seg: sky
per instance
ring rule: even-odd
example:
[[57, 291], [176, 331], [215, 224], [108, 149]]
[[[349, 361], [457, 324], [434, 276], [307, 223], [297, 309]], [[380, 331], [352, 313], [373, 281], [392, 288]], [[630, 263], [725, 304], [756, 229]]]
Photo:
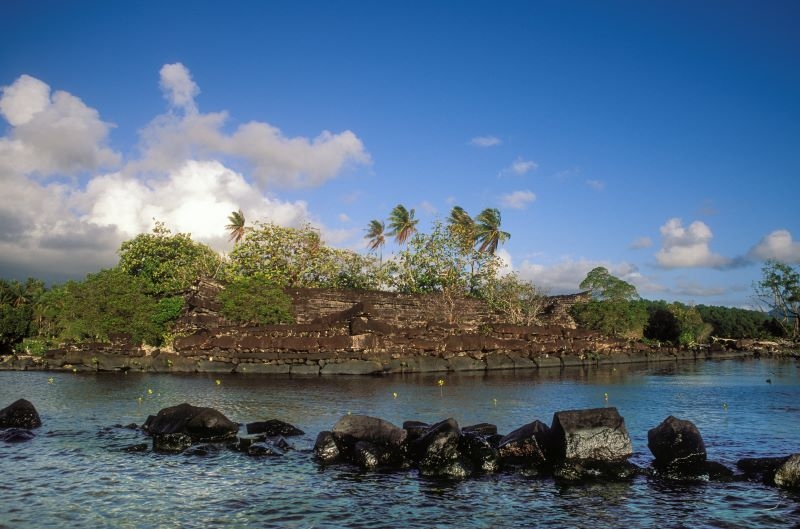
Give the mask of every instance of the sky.
[[[800, 3], [793, 1], [382, 1], [139, 1], [135, 2], [4, 0], [0, 12], [0, 277], [60, 282], [116, 265], [120, 243], [152, 229], [155, 220], [227, 254], [232, 247], [224, 227], [231, 211], [242, 209], [247, 220], [318, 227], [329, 245], [366, 253], [365, 229], [371, 219], [385, 220], [397, 203], [414, 209], [423, 232], [458, 204], [474, 216], [488, 206], [501, 210], [503, 229], [512, 235], [498, 253], [513, 270], [550, 294], [577, 292], [588, 271], [599, 265], [636, 286], [642, 298], [710, 305], [752, 307], [752, 289], [766, 258], [800, 264]], [[388, 258], [400, 248], [389, 241], [382, 253]]]

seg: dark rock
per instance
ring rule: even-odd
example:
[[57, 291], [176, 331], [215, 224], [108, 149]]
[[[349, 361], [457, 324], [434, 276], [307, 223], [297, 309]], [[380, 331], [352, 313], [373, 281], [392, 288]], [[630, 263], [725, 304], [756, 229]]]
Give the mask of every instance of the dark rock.
[[721, 463], [711, 461], [708, 461], [689, 466], [685, 465], [677, 465], [671, 464], [659, 466], [654, 466], [654, 475], [657, 477], [675, 481], [693, 482], [722, 481], [728, 481], [733, 479], [734, 475], [733, 471]]
[[429, 424], [417, 421], [404, 421], [402, 428], [407, 431], [407, 436], [406, 443], [410, 443], [424, 435], [430, 427]]
[[461, 434], [460, 428], [454, 419], [450, 418], [431, 426], [423, 436], [409, 445], [408, 451], [411, 458], [417, 465], [422, 475], [427, 476], [462, 478], [469, 474], [463, 463], [459, 462], [460, 453], [459, 449]]
[[149, 448], [147, 443], [140, 443], [134, 445], [128, 446], [122, 449], [123, 452], [132, 453], [140, 453], [147, 452]]
[[490, 473], [497, 472], [500, 467], [498, 453], [495, 447], [483, 436], [473, 432], [463, 429], [461, 437], [459, 441], [459, 451], [461, 455], [471, 463], [473, 468], [484, 473]]
[[669, 416], [658, 426], [648, 431], [648, 447], [655, 458], [654, 465], [658, 467], [671, 466], [690, 468], [700, 468], [706, 461], [707, 454], [703, 440], [698, 429], [692, 422]]
[[252, 435], [244, 437], [238, 437], [235, 443], [230, 444], [229, 447], [234, 450], [240, 452], [247, 452], [250, 446], [256, 443], [262, 442], [266, 440], [266, 435], [258, 434], [260, 435]]
[[329, 431], [323, 431], [318, 434], [313, 450], [315, 459], [321, 463], [326, 464], [330, 464], [341, 461], [342, 457], [342, 452], [337, 443], [334, 434]]
[[275, 436], [296, 436], [303, 435], [306, 433], [292, 425], [276, 419], [271, 419], [269, 420], [250, 423], [246, 425], [246, 430], [248, 434], [265, 434], [270, 437]]
[[755, 458], [747, 458], [737, 461], [736, 466], [743, 472], [746, 479], [761, 481], [768, 484], [774, 484], [774, 476], [778, 469], [788, 460], [790, 456], [785, 456], [781, 457]]
[[247, 449], [247, 454], [251, 456], [261, 457], [266, 456], [281, 456], [285, 453], [277, 447], [271, 442], [258, 442], [250, 445]]
[[186, 403], [160, 410], [156, 416], [149, 416], [141, 428], [152, 435], [182, 433], [187, 435], [195, 442], [221, 442], [235, 438], [238, 431], [238, 424], [231, 421], [220, 412], [211, 408], [196, 407]]
[[573, 459], [559, 463], [554, 469], [553, 474], [556, 480], [572, 482], [579, 482], [595, 480], [614, 481], [624, 481], [632, 479], [639, 471], [639, 467], [625, 460], [607, 461], [602, 461], [594, 459], [589, 459], [579, 460]]
[[560, 460], [580, 460], [617, 461], [626, 459], [632, 455], [632, 445], [623, 419], [614, 407], [592, 409], [561, 411], [554, 414], [551, 430], [552, 449], [547, 451]]
[[487, 423], [481, 423], [479, 424], [473, 425], [462, 428], [462, 433], [474, 433], [481, 436], [486, 437], [492, 436], [498, 434], [496, 425], [491, 424]]
[[377, 418], [361, 415], [346, 415], [335, 424], [332, 430], [333, 435], [345, 445], [351, 448], [359, 441], [366, 441], [376, 444], [381, 444], [398, 448], [406, 440], [407, 432], [391, 423]]
[[378, 468], [380, 464], [381, 455], [378, 448], [372, 443], [365, 441], [358, 441], [354, 448], [354, 461], [361, 469], [370, 471]]
[[498, 452], [500, 460], [504, 465], [531, 467], [537, 467], [546, 463], [548, 459], [546, 453], [551, 433], [548, 426], [537, 420], [513, 431], [501, 439], [498, 444]]
[[173, 433], [161, 433], [153, 434], [153, 451], [161, 453], [179, 453], [189, 448], [192, 444], [192, 438], [187, 434], [179, 432]]
[[778, 468], [774, 476], [774, 484], [783, 488], [790, 488], [795, 489], [800, 488], [800, 454], [793, 454]]
[[30, 430], [22, 428], [9, 428], [0, 432], [0, 441], [11, 443], [15, 443], [28, 441], [34, 438], [35, 434]]
[[0, 428], [20, 428], [29, 429], [41, 427], [42, 423], [38, 413], [32, 403], [24, 399], [19, 399], [0, 411]]

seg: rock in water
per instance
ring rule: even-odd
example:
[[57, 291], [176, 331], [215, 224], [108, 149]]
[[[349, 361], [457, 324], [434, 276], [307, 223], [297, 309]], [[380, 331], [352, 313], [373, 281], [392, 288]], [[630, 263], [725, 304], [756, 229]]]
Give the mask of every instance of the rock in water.
[[623, 419], [614, 407], [592, 409], [561, 411], [554, 414], [551, 430], [552, 451], [556, 459], [567, 460], [617, 461], [626, 459], [632, 455], [632, 444]]
[[265, 421], [260, 421], [246, 424], [246, 430], [248, 434], [265, 434], [270, 437], [281, 436], [295, 436], [304, 435], [305, 432], [292, 425], [276, 419], [272, 419]]
[[34, 438], [35, 434], [31, 431], [27, 429], [17, 428], [9, 428], [0, 432], [0, 440], [9, 443], [15, 443], [28, 441]]
[[498, 451], [501, 462], [506, 465], [529, 467], [537, 467], [546, 463], [547, 459], [545, 451], [549, 442], [550, 428], [542, 422], [537, 420], [513, 431], [501, 439], [498, 446]]
[[796, 489], [800, 487], [800, 453], [798, 454], [794, 454], [787, 459], [777, 470], [774, 477], [774, 483], [779, 487]]
[[186, 434], [195, 442], [220, 442], [235, 439], [239, 425], [231, 421], [220, 412], [211, 408], [197, 407], [186, 403], [160, 410], [156, 416], [149, 416], [141, 428], [153, 436], [158, 435], [180, 433]]
[[685, 468], [700, 468], [706, 461], [706, 449], [702, 438], [698, 429], [691, 421], [678, 419], [673, 416], [669, 416], [658, 426], [648, 431], [648, 447], [654, 456], [656, 466], [664, 467], [669, 466]]
[[32, 403], [24, 399], [20, 399], [0, 411], [0, 428], [19, 428], [30, 429], [40, 427], [42, 423], [39, 415]]
[[349, 447], [353, 448], [357, 441], [367, 441], [378, 445], [382, 444], [395, 447], [399, 447], [406, 438], [407, 432], [391, 423], [378, 418], [361, 415], [346, 415], [339, 420], [332, 429], [332, 433]]
[[459, 448], [461, 437], [461, 431], [455, 419], [450, 418], [431, 426], [424, 435], [409, 445], [409, 455], [417, 465], [422, 475], [436, 477], [448, 477], [463, 478], [470, 472], [460, 460], [461, 454]]
[[342, 460], [342, 454], [340, 449], [332, 432], [328, 431], [323, 431], [318, 434], [313, 450], [316, 460], [323, 464], [330, 464], [338, 462]]

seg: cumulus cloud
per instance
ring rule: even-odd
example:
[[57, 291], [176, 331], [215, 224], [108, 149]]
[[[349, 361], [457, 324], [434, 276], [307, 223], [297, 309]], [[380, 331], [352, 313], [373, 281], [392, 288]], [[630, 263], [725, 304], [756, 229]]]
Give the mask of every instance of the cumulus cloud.
[[629, 246], [630, 249], [643, 249], [651, 247], [653, 244], [651, 237], [643, 236], [634, 240]]
[[501, 140], [494, 136], [479, 136], [471, 139], [469, 143], [470, 145], [478, 147], [489, 147], [496, 146], [501, 144]]
[[58, 91], [51, 94], [50, 86], [37, 79], [23, 74], [9, 87], [3, 87], [0, 99], [0, 112], [11, 126], [10, 133], [0, 139], [0, 173], [29, 174], [35, 173], [41, 176], [70, 175], [115, 166], [120, 163], [121, 157], [105, 145], [111, 125], [102, 121], [97, 111], [88, 107], [78, 98], [66, 92]]
[[758, 244], [751, 248], [748, 254], [748, 258], [760, 260], [775, 259], [786, 263], [795, 264], [800, 263], [800, 242], [794, 241], [791, 233], [787, 230], [782, 229], [774, 231], [762, 238]]
[[520, 157], [519, 157], [504, 171], [507, 173], [521, 176], [538, 168], [538, 164], [534, 161], [526, 160]]
[[[248, 220], [271, 221], [288, 227], [314, 222], [305, 201], [286, 201], [265, 193], [279, 183], [288, 187], [316, 186], [337, 175], [349, 164], [369, 164], [370, 158], [359, 138], [349, 130], [336, 134], [325, 130], [313, 138], [287, 136], [268, 123], [248, 122], [230, 133], [223, 131], [226, 112], [202, 114], [194, 101], [200, 90], [183, 64], [162, 67], [159, 81], [171, 111], [156, 117], [140, 134], [140, 156], [123, 164], [121, 155], [108, 148], [106, 141], [112, 126], [100, 119], [99, 112], [67, 92], [54, 91], [44, 82], [24, 74], [0, 93], [0, 113], [10, 126], [5, 136], [0, 137], [0, 178], [5, 186], [0, 196], [0, 277], [25, 277], [32, 274], [52, 281], [77, 277], [116, 264], [120, 242], [151, 229], [155, 218], [174, 231], [186, 232], [222, 252], [231, 249], [224, 227], [230, 212], [242, 208]], [[231, 169], [229, 160], [250, 163], [253, 179]], [[354, 234], [342, 230], [330, 232], [334, 238], [343, 238]], [[63, 179], [76, 174], [83, 178]]]
[[691, 223], [688, 227], [684, 227], [681, 218], [671, 218], [660, 229], [662, 237], [662, 247], [656, 254], [657, 261], [660, 266], [666, 268], [683, 268], [698, 267], [725, 268], [731, 266], [732, 260], [712, 252], [708, 246], [713, 236], [711, 230], [705, 223], [698, 221]]
[[165, 64], [160, 71], [160, 85], [165, 97], [172, 107], [182, 109], [187, 112], [196, 112], [196, 107], [194, 99], [200, 92], [198, 85], [194, 82], [188, 69], [181, 63]]
[[532, 192], [528, 190], [519, 190], [502, 196], [500, 200], [503, 206], [513, 209], [523, 209], [530, 203], [536, 200], [536, 195]]
[[136, 165], [136, 171], [173, 171], [189, 157], [213, 158], [230, 157], [243, 160], [250, 165], [252, 177], [264, 188], [274, 187], [299, 188], [318, 186], [338, 175], [349, 165], [370, 165], [371, 158], [360, 139], [349, 129], [339, 133], [323, 131], [313, 138], [285, 136], [279, 128], [264, 122], [251, 121], [243, 124], [229, 134], [222, 129], [229, 116], [226, 112], [200, 113], [194, 102], [194, 96], [199, 90], [185, 67], [181, 64], [165, 65], [161, 72], [161, 85], [166, 97], [173, 107], [183, 109], [184, 113], [171, 113], [158, 116], [143, 130], [141, 145], [144, 156]]

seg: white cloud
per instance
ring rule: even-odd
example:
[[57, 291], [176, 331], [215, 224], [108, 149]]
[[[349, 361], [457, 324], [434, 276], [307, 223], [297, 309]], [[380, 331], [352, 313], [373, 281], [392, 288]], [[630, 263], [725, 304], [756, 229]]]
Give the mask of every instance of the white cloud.
[[340, 213], [338, 216], [338, 218], [339, 222], [343, 223], [347, 223], [351, 221], [351, 218], [345, 213]]
[[599, 266], [607, 268], [611, 274], [636, 286], [640, 294], [658, 292], [664, 292], [664, 288], [643, 276], [635, 265], [628, 263], [613, 263], [602, 261], [564, 259], [559, 262], [552, 264], [544, 264], [525, 261], [520, 265], [518, 272], [521, 277], [532, 282], [537, 286], [545, 289], [552, 294], [576, 293], [580, 290], [579, 285], [585, 279], [588, 272]]
[[194, 99], [200, 92], [198, 85], [194, 82], [188, 69], [182, 63], [175, 63], [173, 64], [165, 64], [160, 71], [160, 86], [171, 106], [182, 109], [187, 112], [196, 112], [196, 107]]
[[501, 204], [506, 207], [513, 209], [523, 209], [530, 203], [536, 200], [536, 195], [532, 192], [528, 190], [520, 190], [504, 195], [500, 198]]
[[496, 146], [501, 144], [501, 140], [494, 136], [479, 136], [471, 139], [469, 143], [470, 145], [478, 147], [489, 147]]
[[[52, 93], [48, 85], [32, 77], [22, 76], [0, 94], [0, 113], [10, 126], [6, 135], [0, 138], [0, 181], [4, 182], [0, 199], [0, 277], [36, 276], [52, 280], [79, 277], [116, 263], [120, 242], [151, 229], [155, 218], [174, 231], [191, 233], [193, 238], [224, 252], [230, 249], [225, 226], [229, 212], [242, 208], [249, 223], [257, 219], [295, 227], [313, 220], [304, 201], [287, 201], [264, 194], [263, 186], [281, 184], [291, 187], [317, 185], [338, 175], [348, 164], [371, 162], [360, 140], [350, 131], [334, 134], [325, 130], [315, 138], [288, 137], [267, 123], [250, 122], [229, 133], [222, 131], [227, 113], [198, 113], [194, 99], [200, 91], [186, 68], [179, 64], [162, 67], [160, 83], [172, 111], [156, 117], [141, 133], [141, 157], [121, 165], [122, 156], [105, 146], [111, 126], [101, 120], [98, 111], [85, 105], [79, 98], [60, 90]], [[227, 166], [229, 157], [251, 163], [255, 180], [250, 180]], [[319, 229], [337, 239], [354, 236], [354, 231]], [[90, 173], [86, 179], [47, 178]]]
[[121, 157], [106, 146], [106, 139], [111, 126], [101, 120], [97, 111], [88, 107], [78, 98], [66, 92], [57, 91], [51, 95], [49, 85], [24, 74], [10, 86], [4, 87], [0, 99], [0, 112], [12, 127], [8, 136], [0, 138], [0, 173], [29, 174], [35, 173], [42, 176], [58, 175], [71, 175], [119, 164]]
[[634, 240], [629, 246], [630, 249], [642, 249], [652, 247], [653, 243], [651, 238], [646, 236], [642, 236]]
[[599, 180], [587, 180], [586, 183], [589, 187], [597, 191], [601, 191], [605, 189], [605, 182], [603, 182]]
[[538, 164], [535, 161], [525, 160], [519, 156], [508, 168], [503, 171], [503, 173], [508, 174], [512, 174], [516, 175], [521, 176], [538, 168]]
[[795, 264], [800, 263], [800, 242], [794, 241], [791, 233], [787, 230], [783, 230], [774, 231], [762, 238], [748, 253], [749, 257], [760, 260], [775, 259], [786, 263]]
[[722, 268], [732, 265], [732, 260], [713, 253], [708, 246], [713, 236], [710, 229], [705, 223], [698, 221], [691, 223], [688, 227], [684, 227], [681, 218], [671, 218], [660, 229], [662, 236], [662, 248], [656, 253], [656, 258], [659, 265], [665, 268], [677, 268], [700, 267]]

